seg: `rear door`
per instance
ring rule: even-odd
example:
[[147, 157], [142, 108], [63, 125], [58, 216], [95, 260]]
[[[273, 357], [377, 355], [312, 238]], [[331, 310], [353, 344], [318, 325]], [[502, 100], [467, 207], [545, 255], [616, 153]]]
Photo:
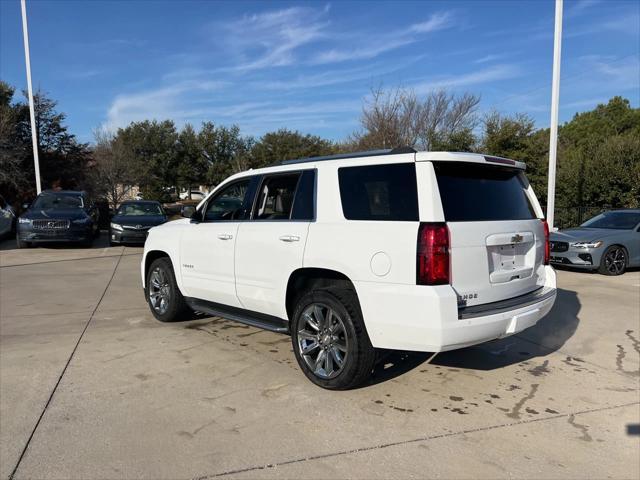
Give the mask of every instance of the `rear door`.
[[290, 275], [295, 270], [302, 267], [304, 251], [310, 222], [314, 217], [315, 170], [284, 172], [264, 176], [257, 192], [251, 220], [240, 225], [236, 246], [235, 263], [236, 292], [242, 306], [246, 309], [286, 319], [286, 312], [284, 308], [287, 283]]
[[493, 302], [525, 294], [538, 288], [544, 281], [544, 226], [534, 207], [537, 202], [522, 171], [518, 169], [477, 163], [451, 162], [433, 162], [445, 220], [450, 231], [452, 287], [457, 291], [459, 304], [468, 306]]

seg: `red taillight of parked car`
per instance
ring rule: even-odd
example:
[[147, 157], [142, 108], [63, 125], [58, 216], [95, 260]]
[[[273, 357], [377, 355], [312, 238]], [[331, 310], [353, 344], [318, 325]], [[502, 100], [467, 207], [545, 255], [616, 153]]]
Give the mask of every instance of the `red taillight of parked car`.
[[547, 221], [543, 219], [544, 237], [545, 244], [544, 245], [544, 265], [548, 265], [550, 260], [550, 250], [549, 227]]
[[417, 278], [416, 280], [418, 285], [441, 285], [450, 283], [450, 273], [449, 232], [445, 223], [421, 223], [418, 230], [417, 249]]

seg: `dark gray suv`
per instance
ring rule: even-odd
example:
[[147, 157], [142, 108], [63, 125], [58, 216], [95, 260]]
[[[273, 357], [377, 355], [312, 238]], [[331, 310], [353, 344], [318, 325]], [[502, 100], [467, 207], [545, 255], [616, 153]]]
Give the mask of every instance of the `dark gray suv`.
[[34, 244], [50, 242], [72, 242], [90, 246], [94, 238], [99, 233], [98, 226], [98, 210], [85, 191], [44, 191], [29, 205], [25, 205], [26, 211], [18, 218], [16, 238], [18, 248], [28, 247]]

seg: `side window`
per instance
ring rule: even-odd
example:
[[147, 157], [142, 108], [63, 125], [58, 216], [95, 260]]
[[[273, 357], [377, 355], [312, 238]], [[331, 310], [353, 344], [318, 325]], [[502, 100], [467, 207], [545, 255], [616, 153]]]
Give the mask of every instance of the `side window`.
[[250, 179], [244, 179], [227, 186], [213, 197], [207, 204], [204, 219], [205, 222], [214, 221], [224, 221], [241, 220], [245, 218], [246, 210], [243, 205], [249, 187]]
[[315, 216], [315, 180], [316, 170], [305, 170], [302, 173], [298, 186], [295, 197], [291, 219], [296, 220], [314, 220]]
[[418, 221], [417, 183], [414, 163], [403, 163], [401, 164], [391, 164], [355, 167], [343, 167], [338, 169], [339, 184], [343, 213], [346, 219], [353, 220], [410, 221]]
[[265, 177], [258, 191], [257, 200], [254, 209], [253, 220], [286, 220], [290, 219], [294, 198], [300, 176], [299, 172], [294, 174], [282, 174]]

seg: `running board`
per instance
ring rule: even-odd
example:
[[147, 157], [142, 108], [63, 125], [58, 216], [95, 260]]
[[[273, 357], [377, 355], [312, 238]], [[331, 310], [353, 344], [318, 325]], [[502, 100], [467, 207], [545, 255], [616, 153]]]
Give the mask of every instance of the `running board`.
[[185, 297], [186, 303], [194, 310], [213, 316], [217, 316], [255, 327], [279, 333], [289, 334], [289, 322], [277, 317], [239, 308], [190, 297]]

